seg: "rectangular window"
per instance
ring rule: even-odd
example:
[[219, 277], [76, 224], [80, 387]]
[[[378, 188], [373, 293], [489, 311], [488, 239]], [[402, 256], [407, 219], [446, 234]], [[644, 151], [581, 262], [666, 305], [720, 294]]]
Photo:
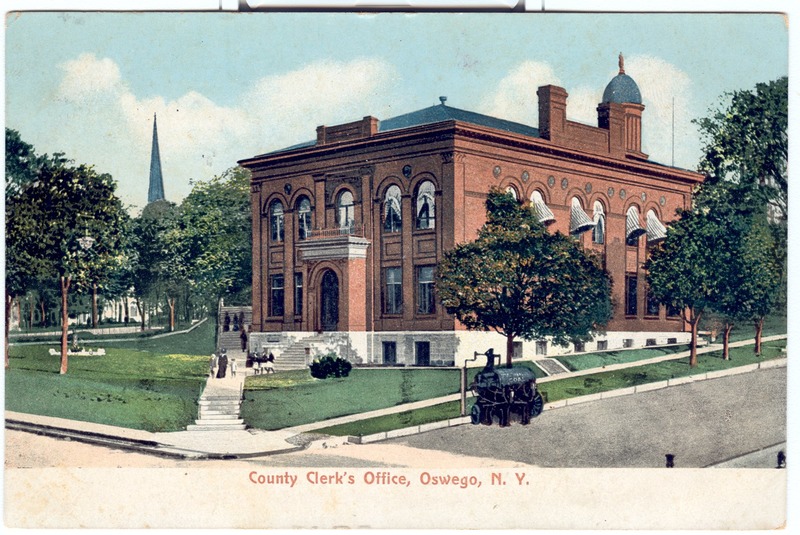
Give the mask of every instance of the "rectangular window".
[[625, 278], [625, 314], [628, 316], [636, 316], [638, 311], [637, 303], [638, 299], [637, 289], [638, 283], [638, 276], [628, 274]]
[[659, 312], [660, 304], [653, 295], [651, 291], [648, 290], [647, 294], [646, 311], [647, 316], [658, 316]]
[[272, 275], [270, 278], [270, 316], [283, 316], [284, 312], [284, 277], [281, 273], [280, 275]]
[[536, 341], [535, 346], [535, 354], [538, 355], [547, 355], [547, 342], [545, 341]]
[[585, 343], [581, 342], [575, 342], [574, 345], [574, 351], [577, 353], [585, 352]]
[[623, 348], [632, 348], [633, 346], [633, 339], [623, 339]]
[[402, 314], [402, 269], [398, 266], [384, 269], [384, 314]]
[[670, 317], [679, 317], [680, 315], [680, 311], [679, 307], [669, 304], [671, 305], [667, 305], [667, 316]]
[[607, 340], [602, 340], [604, 341], [598, 341], [597, 344], [597, 350], [600, 351], [607, 350], [608, 346], [608, 344]]
[[647, 339], [646, 340], [646, 346], [656, 346], [657, 344], [657, 340], [653, 338], [649, 338]]
[[424, 341], [422, 342], [415, 342], [415, 350], [416, 364], [419, 366], [430, 366], [430, 342]]
[[668, 338], [667, 340], [667, 344], [677, 344], [677, 338]]
[[512, 358], [515, 359], [519, 359], [523, 357], [523, 342], [519, 341], [519, 342], [515, 341], [514, 343], [513, 341], [513, 353]]
[[389, 342], [385, 341], [382, 343], [383, 347], [383, 363], [386, 365], [396, 365], [397, 361], [396, 354], [396, 342]]
[[295, 315], [302, 315], [303, 305], [303, 277], [302, 273], [294, 273], [294, 311]]
[[432, 314], [435, 312], [434, 291], [434, 267], [430, 266], [417, 267], [417, 314]]

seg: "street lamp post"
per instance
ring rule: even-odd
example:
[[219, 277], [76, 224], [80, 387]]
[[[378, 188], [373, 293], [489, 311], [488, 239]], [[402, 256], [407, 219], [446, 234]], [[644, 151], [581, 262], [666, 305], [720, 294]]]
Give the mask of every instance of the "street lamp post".
[[[80, 246], [83, 251], [89, 251], [93, 246], [95, 242], [94, 238], [88, 235], [88, 230], [86, 230], [84, 235], [77, 240]], [[78, 347], [77, 323], [73, 331], [73, 346]]]

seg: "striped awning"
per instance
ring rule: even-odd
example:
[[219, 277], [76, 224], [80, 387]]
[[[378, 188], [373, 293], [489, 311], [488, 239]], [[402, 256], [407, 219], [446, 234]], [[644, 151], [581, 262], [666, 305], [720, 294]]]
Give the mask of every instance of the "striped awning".
[[639, 222], [639, 214], [638, 210], [634, 205], [627, 211], [626, 226], [626, 240], [630, 243], [637, 239], [641, 235], [646, 233], [646, 230], [642, 228]]
[[666, 227], [661, 223], [653, 210], [647, 212], [646, 221], [646, 230], [648, 243], [654, 243], [662, 240], [666, 238]]
[[570, 216], [570, 234], [579, 234], [592, 229], [595, 225], [595, 221], [591, 220], [581, 206], [580, 202], [577, 198], [573, 198], [572, 201]]
[[552, 211], [546, 205], [541, 195], [538, 191], [534, 191], [531, 197], [532, 209], [539, 219], [540, 222], [546, 225], [555, 221], [555, 217]]

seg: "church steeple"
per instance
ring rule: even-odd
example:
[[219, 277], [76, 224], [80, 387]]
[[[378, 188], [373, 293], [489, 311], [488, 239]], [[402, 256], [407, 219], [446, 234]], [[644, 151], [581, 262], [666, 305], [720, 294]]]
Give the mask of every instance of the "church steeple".
[[153, 133], [151, 154], [150, 175], [148, 195], [148, 203], [165, 199], [159, 147], [158, 141], [156, 115], [154, 114]]

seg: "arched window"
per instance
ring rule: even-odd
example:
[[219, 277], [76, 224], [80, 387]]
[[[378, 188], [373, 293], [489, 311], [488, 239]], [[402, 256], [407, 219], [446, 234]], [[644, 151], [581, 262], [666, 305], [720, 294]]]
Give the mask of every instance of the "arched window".
[[354, 204], [353, 195], [349, 190], [344, 190], [339, 194], [337, 204], [337, 217], [340, 230], [341, 229], [351, 229], [354, 225]]
[[506, 188], [506, 193], [510, 194], [514, 199], [514, 200], [518, 200], [519, 198], [518, 193], [515, 187], [510, 185]]
[[592, 235], [592, 241], [596, 244], [604, 244], [605, 240], [605, 220], [604, 207], [600, 201], [595, 201], [593, 209], [594, 209], [593, 218], [595, 225]]
[[433, 183], [429, 181], [425, 181], [419, 187], [417, 191], [416, 202], [416, 225], [417, 229], [431, 229], [435, 228], [435, 187]]
[[311, 204], [309, 198], [304, 196], [297, 201], [296, 207], [298, 222], [298, 240], [304, 240], [311, 236]]
[[634, 205], [628, 209], [626, 216], [626, 244], [630, 246], [634, 246], [638, 245], [638, 240], [641, 235], [646, 233], [646, 230], [641, 227], [639, 220], [639, 209]]
[[400, 232], [402, 227], [401, 204], [401, 191], [398, 186], [392, 185], [387, 189], [384, 200], [384, 231], [392, 233]]
[[665, 239], [666, 237], [666, 228], [660, 221], [655, 213], [652, 209], [647, 212], [646, 219], [646, 229], [648, 245], [654, 244]]
[[279, 200], [275, 200], [270, 204], [269, 211], [270, 226], [271, 240], [274, 242], [279, 242], [284, 240], [284, 216], [283, 205]]

